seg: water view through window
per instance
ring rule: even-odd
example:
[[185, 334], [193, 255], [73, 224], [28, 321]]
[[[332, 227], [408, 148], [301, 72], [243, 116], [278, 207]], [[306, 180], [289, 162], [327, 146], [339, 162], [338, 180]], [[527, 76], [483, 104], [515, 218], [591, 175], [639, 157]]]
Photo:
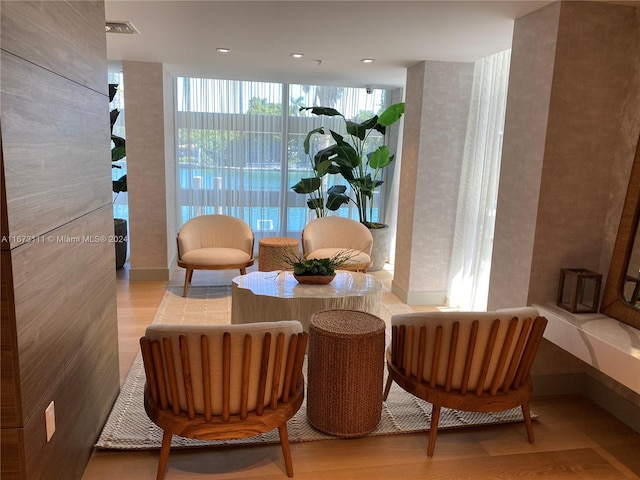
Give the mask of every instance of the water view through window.
[[[323, 106], [337, 109], [348, 119], [361, 121], [385, 110], [385, 90], [375, 90], [369, 95], [364, 89], [189, 78], [177, 78], [177, 153], [180, 224], [197, 215], [216, 213], [227, 214], [241, 218], [249, 224], [259, 238], [263, 236], [298, 236], [306, 223], [316, 215], [306, 206], [307, 196], [295, 193], [290, 188], [304, 177], [312, 176], [310, 160], [305, 153], [303, 144], [308, 132], [320, 126], [325, 127], [325, 135], [313, 135], [311, 143], [311, 155], [332, 143], [329, 128], [343, 134], [342, 119], [338, 117], [316, 116], [298, 109], [304, 106]], [[344, 206], [336, 214], [357, 218], [355, 209]], [[340, 177], [326, 176], [324, 182], [346, 184]], [[370, 143], [373, 150], [385, 140], [380, 136]], [[377, 215], [380, 198], [374, 198], [374, 220]]]

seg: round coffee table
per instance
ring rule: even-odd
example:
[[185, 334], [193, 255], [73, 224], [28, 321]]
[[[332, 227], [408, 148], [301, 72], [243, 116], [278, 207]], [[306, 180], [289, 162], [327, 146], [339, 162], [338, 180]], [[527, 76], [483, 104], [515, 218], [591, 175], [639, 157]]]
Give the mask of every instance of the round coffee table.
[[305, 330], [308, 331], [309, 320], [314, 313], [330, 309], [347, 309], [363, 311], [378, 316], [382, 290], [382, 283], [370, 274], [338, 271], [333, 281], [325, 285], [301, 284], [296, 281], [291, 271], [283, 272], [254, 272], [235, 277], [232, 281], [232, 297], [231, 320], [232, 324], [266, 321], [297, 320], [301, 322]]

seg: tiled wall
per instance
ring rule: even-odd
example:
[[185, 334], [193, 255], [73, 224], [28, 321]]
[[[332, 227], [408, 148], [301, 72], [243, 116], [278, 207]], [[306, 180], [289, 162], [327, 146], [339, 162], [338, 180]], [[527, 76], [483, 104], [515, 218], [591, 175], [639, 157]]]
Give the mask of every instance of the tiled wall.
[[[607, 275], [640, 129], [640, 29], [637, 10], [630, 6], [595, 2], [557, 2], [518, 20], [515, 25], [499, 194], [488, 309], [530, 304], [555, 305], [561, 267], [582, 267]], [[636, 417], [640, 402], [639, 395], [553, 344], [544, 341], [533, 371], [541, 380], [539, 387], [550, 381], [549, 393], [584, 393], [615, 414], [632, 404]], [[555, 340], [559, 346], [574, 341], [564, 332]], [[554, 324], [549, 330], [549, 336], [558, 331]]]
[[166, 195], [166, 224], [167, 228], [166, 235], [168, 268], [171, 269], [176, 264], [177, 258], [177, 245], [176, 238], [178, 229], [177, 220], [177, 189], [175, 147], [175, 138], [176, 134], [175, 125], [175, 97], [173, 77], [164, 68], [163, 75], [164, 106], [165, 150], [165, 173]]
[[547, 8], [520, 19], [515, 23], [512, 50], [500, 178], [489, 296], [489, 309], [518, 305], [527, 305], [541, 180], [542, 165], [543, 161], [556, 48], [556, 34], [558, 27], [560, 4], [556, 3]]
[[459, 181], [473, 80], [474, 63], [434, 62], [420, 62], [408, 70], [407, 83], [407, 108], [405, 114], [399, 199], [396, 259], [393, 289], [398, 296], [409, 303], [420, 304], [444, 304], [447, 287], [449, 268], [455, 223]]
[[130, 262], [130, 279], [135, 280], [161, 280], [168, 279], [169, 271], [167, 213], [167, 203], [168, 199], [166, 161], [165, 98], [163, 65], [158, 63], [131, 61], [123, 61], [126, 126], [129, 210]]
[[554, 302], [557, 293], [560, 267], [583, 267], [607, 274], [640, 126], [640, 88], [637, 11], [633, 7], [593, 2], [563, 2], [554, 4], [518, 20], [515, 27], [491, 279], [489, 308], [500, 308], [513, 305]]

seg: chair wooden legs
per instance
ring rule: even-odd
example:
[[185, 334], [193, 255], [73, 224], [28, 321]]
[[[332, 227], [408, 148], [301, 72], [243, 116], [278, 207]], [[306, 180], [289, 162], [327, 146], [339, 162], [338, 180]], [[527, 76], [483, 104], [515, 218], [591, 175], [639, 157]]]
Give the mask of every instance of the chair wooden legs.
[[391, 386], [393, 381], [391, 375], [389, 374], [387, 378], [387, 380], [383, 395], [383, 401], [386, 401], [390, 391]]
[[[432, 457], [434, 453], [437, 432], [441, 409], [440, 406], [433, 405], [432, 408], [428, 447], [427, 452], [427, 457]], [[534, 444], [533, 428], [530, 413], [529, 403], [527, 402], [521, 406], [523, 416], [528, 439], [529, 443]]]
[[165, 431], [163, 434], [162, 444], [161, 448], [158, 468], [156, 480], [163, 480], [164, 478], [168, 460], [172, 437], [171, 433]]
[[[293, 466], [288, 432], [286, 423], [278, 427], [281, 446], [285, 463], [286, 471], [288, 477], [293, 477]], [[163, 480], [164, 478], [168, 462], [172, 437], [171, 433], [164, 431], [163, 436], [156, 479], [157, 480]]]
[[246, 275], [246, 267], [242, 267], [241, 269], [240, 267], [240, 274], [242, 275]]
[[185, 280], [183, 292], [183, 297], [187, 296], [189, 286], [191, 282], [193, 274], [193, 269], [187, 267], [185, 275]]
[[530, 444], [534, 444], [534, 439], [532, 422], [530, 412], [529, 402], [525, 402], [521, 407], [528, 439]]
[[288, 477], [293, 477], [293, 467], [289, 440], [287, 427], [286, 423], [278, 427], [281, 445], [287, 473]]
[[428, 446], [427, 453], [427, 457], [432, 457], [434, 453], [436, 439], [438, 426], [440, 416], [441, 406], [433, 405], [432, 407]]

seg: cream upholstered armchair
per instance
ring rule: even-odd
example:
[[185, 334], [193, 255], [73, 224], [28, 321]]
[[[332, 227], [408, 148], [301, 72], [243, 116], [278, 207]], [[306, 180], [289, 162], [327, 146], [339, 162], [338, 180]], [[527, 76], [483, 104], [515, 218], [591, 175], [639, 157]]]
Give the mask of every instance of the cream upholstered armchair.
[[294, 476], [286, 422], [300, 409], [304, 395], [304, 380], [302, 370], [307, 341], [307, 335], [298, 321], [282, 321], [235, 325], [175, 325], [151, 324], [140, 341], [146, 377], [144, 397], [145, 410], [152, 421], [164, 430], [157, 475], [157, 480], [164, 478], [173, 435], [202, 440], [223, 440], [249, 437], [278, 428], [287, 475]]
[[527, 307], [488, 312], [425, 312], [392, 316], [392, 341], [387, 351], [387, 365], [389, 374], [384, 394], [386, 400], [393, 380], [405, 390], [433, 404], [427, 453], [429, 457], [433, 456], [441, 407], [474, 412], [497, 412], [521, 406], [529, 443], [534, 441], [529, 405], [532, 390], [530, 370], [548, 320], [539, 316], [537, 309]]
[[242, 220], [234, 217], [223, 215], [202, 215], [191, 219], [184, 224], [179, 231], [177, 236], [178, 250], [178, 265], [186, 269], [183, 296], [186, 296], [191, 282], [194, 270], [199, 269], [219, 270], [224, 269], [239, 269], [241, 274], [246, 274], [246, 268], [254, 264], [253, 252], [254, 248], [254, 235], [250, 227]]
[[367, 227], [357, 221], [342, 217], [332, 216], [315, 219], [305, 226], [302, 233], [302, 249], [304, 258], [310, 259], [317, 258], [330, 258], [337, 254], [348, 250], [353, 255], [346, 263], [340, 267], [342, 269], [365, 272], [372, 264], [371, 256], [372, 252], [373, 238], [371, 233]]

